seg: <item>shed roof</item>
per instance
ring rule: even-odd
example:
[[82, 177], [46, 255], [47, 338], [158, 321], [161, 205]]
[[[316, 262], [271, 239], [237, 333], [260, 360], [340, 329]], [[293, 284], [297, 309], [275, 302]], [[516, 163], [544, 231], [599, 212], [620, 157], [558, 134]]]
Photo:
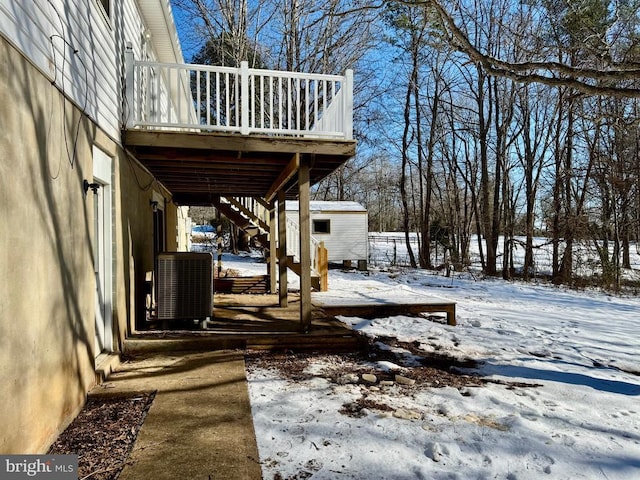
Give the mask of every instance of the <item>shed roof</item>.
[[[310, 209], [312, 212], [317, 211], [323, 212], [362, 213], [366, 213], [367, 209], [357, 202], [353, 201], [310, 201]], [[286, 201], [285, 209], [289, 211], [299, 211], [299, 206], [298, 201]]]

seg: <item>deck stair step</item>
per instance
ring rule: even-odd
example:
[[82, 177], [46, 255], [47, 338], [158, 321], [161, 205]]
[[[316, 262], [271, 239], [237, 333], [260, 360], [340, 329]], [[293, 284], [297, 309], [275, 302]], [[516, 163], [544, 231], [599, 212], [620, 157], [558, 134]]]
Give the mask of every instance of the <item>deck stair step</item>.
[[355, 352], [361, 350], [364, 345], [360, 339], [355, 335], [327, 335], [317, 336], [306, 334], [297, 334], [293, 335], [284, 335], [269, 337], [253, 337], [247, 340], [246, 349], [263, 351], [278, 350], [278, 351], [311, 352]]
[[[239, 228], [243, 230], [246, 234], [255, 239], [263, 248], [270, 248], [269, 236], [270, 228], [260, 217], [245, 206], [242, 199], [239, 200], [233, 197], [221, 197], [219, 196], [213, 199], [213, 206]], [[216, 286], [216, 290], [227, 293], [262, 293], [257, 290], [253, 290], [245, 288], [240, 284], [234, 285], [229, 285], [229, 281], [221, 282], [220, 290]], [[322, 277], [312, 266], [311, 271], [311, 288], [317, 291], [323, 291]], [[296, 259], [294, 255], [287, 255], [287, 266], [299, 276], [301, 276], [301, 265]], [[262, 199], [252, 199], [249, 203], [254, 202], [258, 210], [268, 208]], [[324, 290], [326, 290], [326, 278], [325, 276]], [[288, 221], [290, 227], [292, 223]]]
[[155, 337], [140, 335], [126, 339], [123, 346], [124, 352], [130, 355], [180, 351], [203, 351], [237, 349], [261, 351], [321, 352], [323, 353], [354, 352], [362, 350], [367, 344], [355, 335], [338, 335], [280, 334], [252, 336], [247, 335], [227, 334], [220, 332], [215, 335], [205, 336], [181, 337]]

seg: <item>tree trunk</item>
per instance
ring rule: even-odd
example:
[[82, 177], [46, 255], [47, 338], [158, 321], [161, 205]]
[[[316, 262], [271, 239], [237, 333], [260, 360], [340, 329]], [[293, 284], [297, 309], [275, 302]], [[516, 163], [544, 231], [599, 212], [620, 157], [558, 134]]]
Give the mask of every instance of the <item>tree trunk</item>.
[[409, 159], [409, 141], [411, 122], [411, 117], [410, 113], [411, 109], [412, 82], [414, 81], [416, 73], [417, 72], [413, 71], [406, 92], [404, 111], [404, 125], [402, 141], [402, 151], [401, 155], [402, 159], [400, 186], [401, 201], [403, 208], [403, 228], [405, 235], [405, 240], [410, 262], [411, 268], [417, 268], [415, 257], [411, 244], [410, 237], [411, 230], [409, 204], [406, 185], [407, 181], [406, 171], [408, 167]]
[[[486, 262], [484, 266], [485, 273], [489, 275], [496, 275], [497, 245], [497, 238], [494, 237], [493, 199], [491, 185], [492, 187], [492, 180], [489, 171], [488, 136], [490, 125], [490, 119], [486, 118], [485, 113], [485, 90], [491, 91], [491, 89], [486, 87], [486, 77], [481, 67], [477, 67], [477, 72], [478, 76], [477, 81], [477, 86], [476, 99], [478, 110], [478, 120], [480, 152], [480, 194], [481, 234], [485, 241], [486, 255]], [[492, 102], [488, 102], [490, 108]]]

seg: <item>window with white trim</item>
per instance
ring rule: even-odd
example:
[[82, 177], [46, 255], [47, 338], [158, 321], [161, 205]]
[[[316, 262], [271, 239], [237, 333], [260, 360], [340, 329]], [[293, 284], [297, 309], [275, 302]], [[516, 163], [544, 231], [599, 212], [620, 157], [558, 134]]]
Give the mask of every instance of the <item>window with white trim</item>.
[[331, 233], [330, 224], [330, 219], [324, 219], [322, 220], [318, 219], [313, 221], [312, 226], [312, 234], [327, 234]]

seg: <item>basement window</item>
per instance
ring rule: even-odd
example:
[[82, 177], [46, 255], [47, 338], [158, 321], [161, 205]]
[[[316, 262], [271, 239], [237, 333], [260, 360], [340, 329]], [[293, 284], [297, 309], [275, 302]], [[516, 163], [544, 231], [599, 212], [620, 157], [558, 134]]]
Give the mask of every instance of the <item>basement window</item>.
[[328, 220], [313, 220], [312, 229], [312, 233], [315, 234], [329, 234], [330, 232], [330, 220], [326, 219]]
[[96, 0], [99, 5], [100, 5], [102, 9], [102, 13], [107, 21], [110, 21], [111, 17], [111, 0]]

